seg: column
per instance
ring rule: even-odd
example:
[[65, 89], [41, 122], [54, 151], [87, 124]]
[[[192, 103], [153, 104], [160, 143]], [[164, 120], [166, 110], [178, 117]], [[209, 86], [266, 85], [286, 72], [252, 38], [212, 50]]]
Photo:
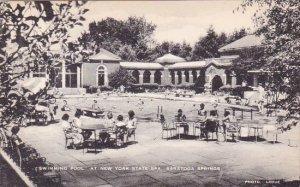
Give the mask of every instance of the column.
[[185, 77], [185, 71], [181, 71], [181, 81], [183, 85], [186, 81], [185, 80], [186, 75]]
[[139, 84], [143, 84], [143, 75], [144, 71], [143, 70], [139, 70]]
[[193, 83], [193, 72], [191, 71], [189, 71], [189, 81], [187, 82], [192, 83]]
[[65, 88], [66, 86], [66, 70], [65, 61], [62, 61], [62, 88]]
[[205, 78], [205, 82], [207, 83], [211, 83], [211, 75], [206, 75]]
[[196, 70], [196, 77], [197, 75], [196, 80], [197, 80], [201, 74], [201, 70]]
[[81, 87], [80, 83], [81, 77], [81, 72], [80, 74], [81, 70], [81, 69], [79, 65], [77, 67], [77, 88], [80, 88]]
[[150, 76], [150, 83], [153, 84], [154, 84], [154, 75], [155, 71], [150, 71], [151, 75]]
[[178, 85], [178, 76], [177, 71], [174, 71], [174, 75], [175, 85]]
[[33, 78], [33, 70], [30, 70], [29, 77], [29, 78]]
[[254, 87], [258, 87], [258, 76], [255, 72], [253, 75], [253, 85]]
[[223, 80], [223, 85], [226, 85], [227, 80], [225, 79], [227, 78], [225, 73], [221, 76], [223, 76], [222, 82]]
[[236, 78], [236, 74], [234, 73], [232, 73], [231, 78], [232, 76], [231, 82], [231, 86], [235, 86], [237, 81]]

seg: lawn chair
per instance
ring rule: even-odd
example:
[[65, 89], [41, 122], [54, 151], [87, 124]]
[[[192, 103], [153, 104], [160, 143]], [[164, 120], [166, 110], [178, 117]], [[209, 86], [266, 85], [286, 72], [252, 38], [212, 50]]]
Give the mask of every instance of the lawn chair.
[[238, 123], [239, 122], [225, 122], [228, 124], [228, 128], [226, 128], [224, 134], [225, 132], [225, 142], [227, 142], [227, 135], [231, 135], [229, 136], [232, 137], [232, 141], [234, 141], [234, 137], [236, 137], [238, 140], [240, 137], [240, 127]]
[[113, 145], [119, 147], [123, 145], [124, 141], [122, 139], [122, 134], [123, 136], [127, 133], [120, 130], [122, 129], [118, 128], [116, 129], [112, 129], [107, 131], [108, 134], [110, 135], [109, 140], [112, 144]]
[[71, 131], [67, 130], [64, 130], [65, 142], [65, 151], [67, 148], [69, 139], [72, 143], [74, 143], [74, 138], [71, 136], [70, 135]]
[[203, 131], [202, 130], [205, 126], [205, 121], [198, 120], [198, 122], [197, 120], [194, 124], [194, 126], [193, 133], [195, 137], [197, 130], [198, 128], [199, 130], [199, 139], [201, 139], [202, 134], [203, 136]]
[[130, 130], [131, 130], [131, 136], [130, 137], [129, 136], [128, 132], [129, 133], [127, 130], [127, 142], [129, 141], [129, 138], [131, 137], [133, 137], [134, 142], [135, 140], [135, 133], [136, 135], [135, 131], [136, 133], [136, 128], [132, 129], [127, 129]]
[[173, 134], [172, 132], [175, 131], [176, 134], [176, 128], [174, 127], [174, 123], [168, 123], [165, 121], [164, 114], [163, 116], [161, 113], [160, 118], [162, 129], [162, 139], [164, 139], [164, 132], [167, 132], [167, 138], [166, 136], [167, 141], [169, 137], [169, 131], [172, 138]]

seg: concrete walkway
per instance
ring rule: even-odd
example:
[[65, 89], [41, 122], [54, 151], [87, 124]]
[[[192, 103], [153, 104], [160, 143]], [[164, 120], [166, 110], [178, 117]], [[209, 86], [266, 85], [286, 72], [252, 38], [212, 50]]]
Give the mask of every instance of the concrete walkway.
[[[265, 183], [260, 180], [276, 180], [275, 183], [285, 180], [290, 181], [299, 179], [300, 174], [299, 147], [291, 147], [284, 143], [273, 144], [266, 141], [260, 141], [256, 143], [252, 141], [241, 141], [237, 143], [229, 142], [223, 142], [217, 143], [214, 141], [201, 141], [194, 139], [184, 139], [180, 140], [176, 139], [166, 140], [161, 140], [161, 128], [159, 123], [151, 122], [139, 123], [137, 131], [136, 142], [132, 142], [123, 148], [117, 149], [106, 148], [101, 150], [99, 154], [91, 153], [85, 153], [81, 150], [64, 150], [64, 137], [58, 124], [54, 124], [47, 126], [34, 126], [22, 128], [20, 134], [23, 141], [35, 147], [40, 153], [57, 166], [61, 166], [61, 173], [64, 186], [69, 186], [71, 187], [80, 186], [88, 187], [97, 186], [168, 186], [240, 186], [252, 183]], [[300, 130], [299, 125], [291, 130], [299, 139]], [[285, 139], [285, 135], [279, 137]]]

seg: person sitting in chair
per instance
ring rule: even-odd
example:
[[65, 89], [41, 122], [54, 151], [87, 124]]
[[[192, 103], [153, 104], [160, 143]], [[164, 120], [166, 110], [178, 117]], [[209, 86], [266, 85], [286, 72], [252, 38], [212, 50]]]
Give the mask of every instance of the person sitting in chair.
[[[224, 116], [224, 118], [222, 120], [223, 124], [224, 136], [225, 141], [226, 139], [227, 134], [226, 133], [227, 131], [236, 132], [240, 129], [239, 128], [236, 122], [237, 122], [235, 117], [232, 115], [231, 115], [229, 111], [225, 111]], [[233, 141], [237, 141], [234, 137], [236, 136], [234, 135], [236, 134], [232, 133], [232, 139]]]
[[120, 141], [118, 142], [117, 143], [118, 146], [122, 146], [126, 140], [127, 139], [126, 135], [126, 131], [127, 131], [126, 125], [123, 120], [124, 120], [123, 116], [121, 115], [120, 114], [117, 118], [117, 123], [116, 121], [115, 129], [116, 131]]
[[126, 128], [127, 126], [127, 133], [128, 137], [131, 137], [132, 133], [133, 135], [137, 126], [137, 121], [135, 117], [134, 118], [135, 114], [134, 111], [130, 110], [128, 113], [128, 118], [126, 124], [127, 122]]
[[[116, 123], [114, 119], [113, 120], [113, 115], [111, 111], [107, 112], [107, 113], [105, 121], [106, 127], [111, 130], [113, 130], [115, 127], [115, 123]], [[106, 143], [105, 144], [109, 142], [110, 134], [107, 132], [101, 132], [99, 135], [99, 137], [102, 143]]]
[[69, 122], [69, 116], [68, 114], [64, 114], [62, 117], [61, 126], [64, 131], [65, 131], [67, 136], [69, 136], [73, 138], [73, 143], [70, 145], [75, 149], [76, 149], [80, 146], [81, 146], [83, 141], [83, 137], [81, 133], [75, 128], [73, 128], [71, 124]]
[[[179, 109], [176, 116], [175, 117], [175, 122], [184, 122], [186, 121], [186, 117], [183, 113], [182, 109]], [[189, 126], [185, 124], [181, 124], [180, 126], [184, 128], [184, 134], [188, 134], [189, 128]]]

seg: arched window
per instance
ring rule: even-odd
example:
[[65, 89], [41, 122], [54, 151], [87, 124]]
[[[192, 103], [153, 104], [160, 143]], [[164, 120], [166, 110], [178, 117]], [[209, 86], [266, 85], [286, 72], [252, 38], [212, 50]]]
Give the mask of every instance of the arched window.
[[189, 82], [190, 81], [189, 78], [189, 71], [187, 70], [184, 71], [185, 78], [185, 82]]
[[154, 75], [154, 83], [161, 84], [161, 77], [162, 73], [158, 70], [157, 70]]
[[106, 70], [105, 66], [99, 66], [97, 72], [97, 76], [98, 86], [102, 86], [105, 85], [106, 74]]
[[170, 71], [171, 79], [171, 83], [174, 84], [175, 84], [175, 72], [174, 71]]
[[133, 78], [134, 76], [135, 82], [135, 83], [139, 83], [139, 76], [140, 74], [138, 70], [134, 70], [132, 73]]
[[151, 74], [149, 70], [145, 70], [143, 76], [143, 83], [150, 83], [150, 78]]

